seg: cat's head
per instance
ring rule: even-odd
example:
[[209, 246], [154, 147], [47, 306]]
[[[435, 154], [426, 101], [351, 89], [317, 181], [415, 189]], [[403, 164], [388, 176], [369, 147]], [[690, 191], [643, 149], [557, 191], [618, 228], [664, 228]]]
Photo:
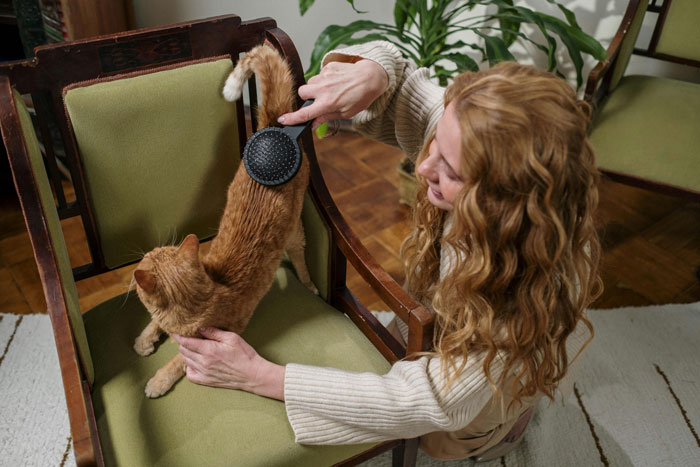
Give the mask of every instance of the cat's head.
[[199, 241], [195, 235], [189, 234], [179, 246], [168, 246], [155, 248], [145, 255], [133, 273], [136, 284], [137, 293], [141, 301], [154, 318], [162, 325], [165, 318], [177, 318], [172, 315], [185, 315], [197, 311], [202, 302], [210, 295], [212, 282], [199, 259]]

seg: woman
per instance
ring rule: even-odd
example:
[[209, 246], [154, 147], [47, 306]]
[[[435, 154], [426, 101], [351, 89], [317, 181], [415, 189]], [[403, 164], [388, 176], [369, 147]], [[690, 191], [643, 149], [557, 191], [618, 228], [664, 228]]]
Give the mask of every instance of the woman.
[[415, 360], [396, 363], [387, 375], [362, 374], [290, 364], [285, 367], [264, 360], [237, 335], [214, 329], [202, 330], [203, 339], [177, 337], [190, 382], [241, 389], [284, 401], [298, 443], [310, 444], [345, 444], [421, 436], [421, 447], [434, 457], [445, 459], [501, 455], [519, 439], [540, 397], [553, 398], [557, 389], [567, 392], [579, 354], [592, 338], [592, 328], [583, 310], [595, 297], [600, 249], [592, 218], [597, 202], [597, 176], [593, 154], [586, 138], [588, 107], [579, 101], [568, 84], [551, 74], [513, 63], [504, 63], [484, 72], [460, 74], [446, 92], [429, 81], [428, 70], [414, 68], [391, 44], [380, 42], [355, 46], [327, 55], [321, 74], [299, 89], [299, 97], [316, 99], [313, 105], [279, 118], [286, 125], [314, 119], [316, 125], [330, 119], [352, 117], [355, 126], [369, 136], [400, 147], [417, 160], [418, 191], [413, 230], [402, 247], [409, 292], [436, 313], [435, 350]]

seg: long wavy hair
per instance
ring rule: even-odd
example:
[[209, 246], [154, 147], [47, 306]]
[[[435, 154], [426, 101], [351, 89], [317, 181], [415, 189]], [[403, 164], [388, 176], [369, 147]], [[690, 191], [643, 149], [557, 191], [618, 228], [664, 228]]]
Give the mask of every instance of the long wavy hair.
[[[598, 174], [586, 130], [591, 111], [565, 81], [549, 73], [507, 61], [488, 70], [459, 75], [445, 93], [445, 107], [454, 101], [461, 130], [460, 175], [465, 184], [454, 201], [449, 229], [445, 229], [447, 214], [428, 201], [426, 180], [418, 175], [418, 192], [414, 213], [414, 229], [402, 246], [408, 292], [434, 310], [436, 318], [433, 355], [439, 355], [448, 388], [464, 368], [470, 355], [484, 351], [484, 370], [497, 395], [507, 389], [515, 403], [540, 391], [552, 399], [558, 382], [563, 378], [569, 365], [565, 342], [581, 320], [594, 333], [583, 309], [598, 296], [602, 287], [598, 271], [600, 245], [592, 218], [598, 202]], [[496, 357], [503, 358], [504, 370], [498, 381], [493, 380], [490, 367]], [[440, 278], [440, 256], [450, 250], [450, 268]], [[417, 165], [427, 157], [432, 135], [419, 156]], [[510, 373], [516, 374], [509, 389], [505, 388]]]

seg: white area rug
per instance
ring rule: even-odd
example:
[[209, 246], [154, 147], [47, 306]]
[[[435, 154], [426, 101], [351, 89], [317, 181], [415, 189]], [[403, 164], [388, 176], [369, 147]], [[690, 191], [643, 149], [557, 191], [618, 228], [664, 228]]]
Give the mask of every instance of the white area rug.
[[54, 466], [74, 466], [75, 462], [65, 399], [51, 323], [47, 315], [32, 315], [20, 316], [0, 313], [0, 466], [35, 466], [39, 467]]
[[[574, 394], [566, 404], [544, 404], [531, 423], [521, 444], [504, 458], [478, 465], [491, 466], [700, 466], [700, 452], [700, 303], [691, 304], [589, 311], [596, 330], [596, 337], [587, 350], [578, 376]], [[75, 465], [64, 397], [49, 318], [43, 315], [23, 316], [0, 314], [0, 466], [50, 466]], [[419, 452], [418, 466], [471, 466], [473, 461], [438, 462]], [[389, 453], [362, 465], [375, 467], [392, 465]]]

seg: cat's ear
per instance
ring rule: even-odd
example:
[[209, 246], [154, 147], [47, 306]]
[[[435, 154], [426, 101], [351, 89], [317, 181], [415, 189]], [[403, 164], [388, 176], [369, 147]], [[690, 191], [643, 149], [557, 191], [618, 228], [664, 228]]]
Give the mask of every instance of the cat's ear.
[[198, 261], [199, 249], [200, 244], [197, 236], [193, 234], [189, 234], [183, 241], [179, 247], [178, 252], [186, 258], [192, 261]]
[[139, 287], [149, 294], [153, 292], [155, 288], [156, 284], [156, 280], [153, 274], [148, 271], [140, 269], [136, 269], [134, 272], [134, 277]]

